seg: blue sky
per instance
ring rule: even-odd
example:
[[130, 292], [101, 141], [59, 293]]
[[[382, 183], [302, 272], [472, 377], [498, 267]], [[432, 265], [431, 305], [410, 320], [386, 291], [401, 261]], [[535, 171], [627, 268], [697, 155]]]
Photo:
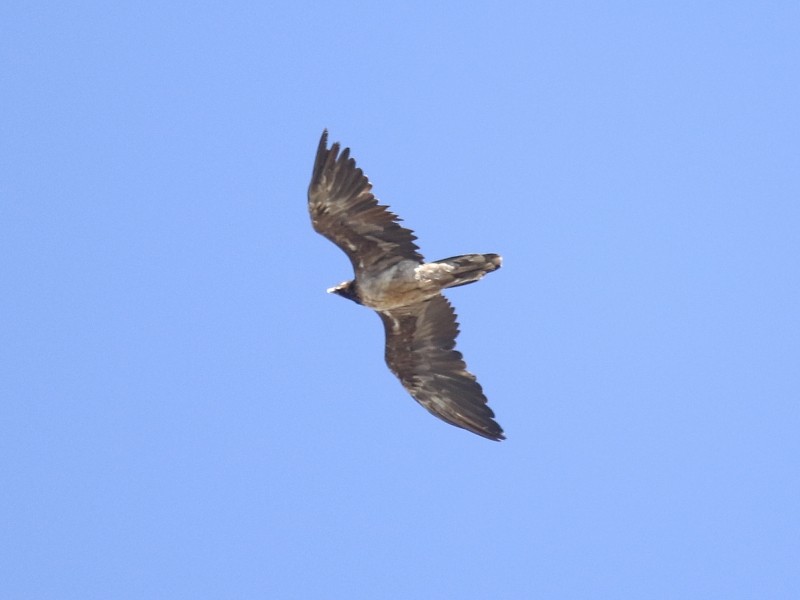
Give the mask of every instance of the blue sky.
[[[0, 596], [7, 598], [799, 598], [800, 578], [800, 10], [796, 2], [533, 3], [342, 3], [4, 3], [0, 11], [0, 289]], [[430, 260], [468, 252], [499, 252], [505, 267], [479, 284], [449, 292], [463, 326], [458, 346], [485, 389], [509, 440], [495, 444], [435, 420], [411, 400], [384, 365], [381, 321], [367, 310], [324, 292], [352, 274], [345, 254], [311, 230], [304, 197], [321, 129], [351, 148], [379, 197], [404, 218]]]

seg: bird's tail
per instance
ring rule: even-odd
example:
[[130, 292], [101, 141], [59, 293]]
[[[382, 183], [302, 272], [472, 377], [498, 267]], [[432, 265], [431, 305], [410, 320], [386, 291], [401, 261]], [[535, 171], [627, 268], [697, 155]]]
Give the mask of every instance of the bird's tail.
[[502, 264], [502, 257], [497, 254], [468, 254], [435, 261], [435, 264], [445, 266], [438, 273], [447, 273], [443, 278], [444, 288], [456, 287], [472, 283], [477, 281], [487, 274], [500, 268]]

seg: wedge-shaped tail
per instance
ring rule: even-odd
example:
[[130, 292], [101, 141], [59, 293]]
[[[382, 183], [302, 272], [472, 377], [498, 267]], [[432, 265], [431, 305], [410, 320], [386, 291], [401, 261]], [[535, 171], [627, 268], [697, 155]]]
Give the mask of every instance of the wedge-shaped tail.
[[443, 272], [441, 282], [444, 288], [456, 287], [469, 284], [477, 281], [487, 274], [500, 268], [502, 264], [502, 257], [496, 254], [466, 254], [435, 261], [435, 265], [444, 265], [445, 269], [440, 269], [439, 273]]

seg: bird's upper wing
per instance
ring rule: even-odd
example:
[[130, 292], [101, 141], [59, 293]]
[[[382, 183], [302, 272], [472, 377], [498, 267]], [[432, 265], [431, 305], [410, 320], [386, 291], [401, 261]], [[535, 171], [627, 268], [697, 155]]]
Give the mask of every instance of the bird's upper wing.
[[327, 149], [327, 130], [324, 130], [320, 140], [308, 192], [309, 210], [314, 229], [340, 247], [349, 257], [357, 276], [371, 270], [388, 268], [403, 260], [411, 259], [422, 263], [423, 259], [414, 241], [416, 237], [412, 231], [399, 225], [400, 219], [377, 201], [371, 191], [372, 186], [361, 169], [356, 167], [347, 147], [339, 154], [339, 143], [334, 143], [331, 148]]
[[386, 362], [391, 370], [416, 400], [434, 415], [451, 424], [468, 430], [478, 435], [497, 441], [505, 439], [502, 428], [494, 420], [494, 413], [487, 405], [487, 400], [474, 375], [467, 370], [461, 353], [455, 350], [455, 340], [459, 331], [454, 310], [445, 297], [438, 295], [424, 302], [402, 308], [379, 312], [386, 331]]

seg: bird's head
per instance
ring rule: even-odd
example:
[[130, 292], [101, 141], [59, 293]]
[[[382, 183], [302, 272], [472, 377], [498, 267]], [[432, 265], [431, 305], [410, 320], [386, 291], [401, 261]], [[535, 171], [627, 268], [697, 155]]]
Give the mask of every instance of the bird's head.
[[343, 297], [359, 304], [361, 303], [355, 281], [352, 280], [343, 282], [336, 286], [327, 289], [327, 293], [332, 293]]

